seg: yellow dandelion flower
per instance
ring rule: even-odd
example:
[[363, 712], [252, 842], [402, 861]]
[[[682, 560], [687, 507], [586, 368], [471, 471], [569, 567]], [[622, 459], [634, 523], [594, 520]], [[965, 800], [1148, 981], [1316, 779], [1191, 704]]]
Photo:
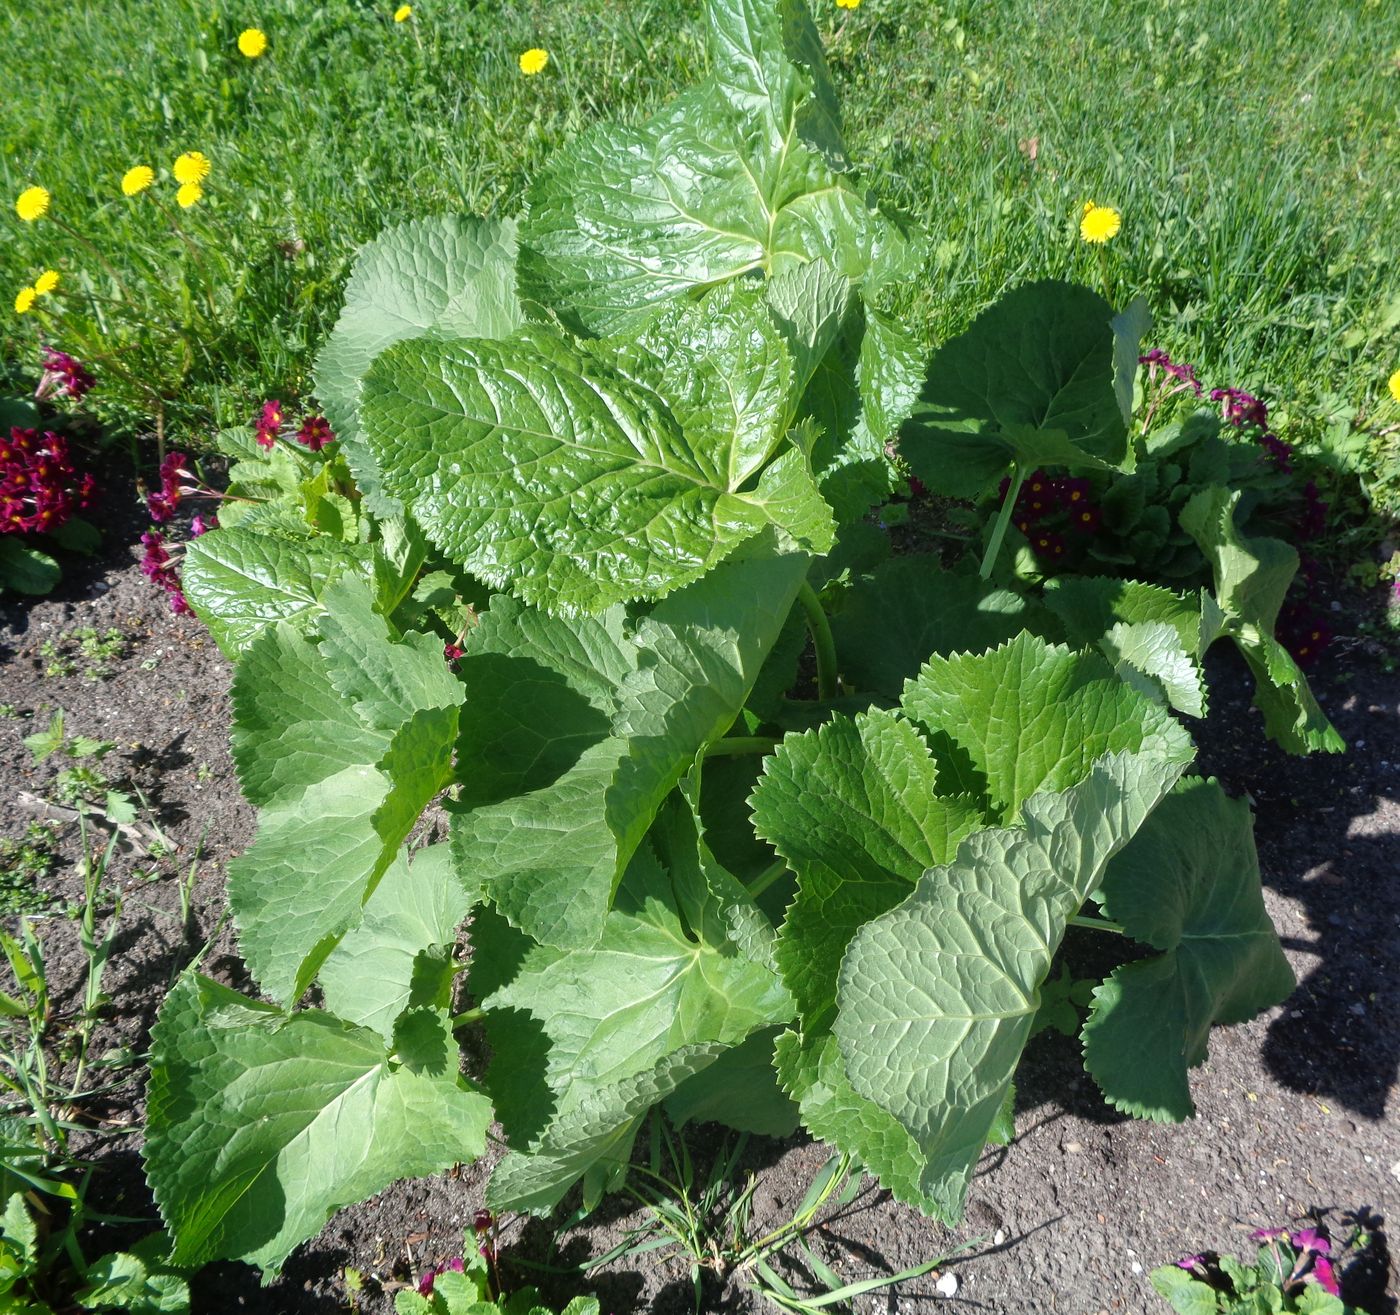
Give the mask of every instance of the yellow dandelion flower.
[[411, 18], [413, 11], [411, 6], [407, 4], [403, 4], [398, 7], [393, 14], [393, 18], [396, 23], [402, 23]]
[[1121, 218], [1120, 213], [1111, 208], [1091, 203], [1089, 208], [1084, 211], [1080, 224], [1080, 235], [1084, 241], [1093, 244], [1105, 244], [1121, 230]]
[[200, 201], [204, 195], [204, 190], [198, 182], [186, 182], [179, 187], [176, 194], [176, 201], [180, 207], [188, 209]]
[[261, 56], [266, 50], [268, 46], [268, 39], [263, 31], [257, 28], [249, 28], [242, 31], [237, 40], [238, 49], [244, 56], [250, 59], [255, 59]]
[[836, 0], [837, 7], [845, 9], [853, 10], [859, 7], [861, 0]]
[[60, 281], [60, 276], [56, 270], [47, 269], [42, 272], [33, 285], [36, 295], [46, 295], [54, 291]]
[[39, 186], [31, 186], [23, 191], [16, 200], [15, 207], [20, 219], [26, 222], [34, 222], [43, 216], [49, 208], [51, 197], [47, 190]]
[[1388, 378], [1388, 388], [1391, 395], [1395, 401], [1400, 402], [1400, 369], [1398, 369]]
[[134, 196], [150, 187], [155, 180], [155, 171], [147, 165], [138, 165], [129, 169], [123, 174], [120, 185], [122, 193], [128, 197]]
[[519, 66], [522, 73], [528, 76], [534, 76], [543, 70], [549, 62], [549, 55], [546, 50], [539, 48], [532, 48], [522, 53], [519, 58]]
[[25, 314], [31, 310], [38, 295], [36, 289], [32, 286], [28, 286], [21, 289], [14, 299], [14, 311], [19, 314]]
[[202, 183], [211, 171], [211, 163], [203, 153], [196, 151], [182, 153], [175, 162], [172, 171], [177, 182], [185, 185]]

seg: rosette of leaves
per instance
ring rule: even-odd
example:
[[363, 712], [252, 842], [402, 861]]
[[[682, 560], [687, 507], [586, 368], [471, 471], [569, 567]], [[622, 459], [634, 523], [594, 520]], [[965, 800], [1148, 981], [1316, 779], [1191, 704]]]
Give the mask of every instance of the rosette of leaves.
[[[381, 525], [366, 543], [293, 542], [246, 526], [200, 538], [208, 587], [194, 601], [235, 660], [234, 754], [244, 791], [261, 812], [255, 845], [229, 871], [229, 898], [258, 1001], [194, 974], [176, 985], [153, 1033], [147, 1168], [181, 1263], [238, 1256], [273, 1270], [338, 1207], [386, 1184], [480, 1154], [493, 1116], [509, 1146], [487, 1191], [493, 1209], [548, 1212], [577, 1184], [589, 1207], [625, 1176], [636, 1136], [653, 1108], [772, 1134], [804, 1123], [921, 1210], [955, 1219], [985, 1141], [1008, 1134], [1014, 1074], [1067, 926], [1096, 901], [1124, 932], [1158, 952], [1149, 993], [1134, 963], [1099, 989], [1092, 1070], [1113, 1100], [1152, 1116], [1181, 1117], [1186, 1067], [1203, 1059], [1208, 1026], [1270, 1003], [1283, 988], [1253, 915], [1248, 816], [1207, 782], [1178, 785], [1195, 751], [1167, 704], [1204, 703], [1196, 661], [1204, 624], [1181, 598], [1090, 599], [1074, 624], [1053, 607], [921, 559], [860, 570], [855, 523], [889, 478], [884, 446], [919, 395], [918, 354], [875, 302], [908, 238], [850, 183], [815, 31], [797, 0], [710, 0], [711, 77], [646, 126], [592, 131], [537, 181], [519, 229], [462, 219], [392, 231], [366, 252], [321, 369], [321, 390]], [[1080, 300], [1079, 336], [1108, 347], [1109, 367], [1053, 412], [1054, 432], [1108, 462], [1121, 447], [1120, 375], [1102, 308]], [[1135, 879], [1162, 840], [1155, 809], [1190, 807], [1193, 828], [1219, 841], [1180, 858], [1166, 910]], [[431, 550], [453, 575], [432, 586], [477, 602], [450, 669], [418, 603]], [[492, 1062], [465, 1076], [462, 1030], [484, 1023]], [[1240, 898], [1218, 909], [1212, 859], [1231, 860]], [[1126, 1028], [1152, 1035], [1155, 1050], [1121, 1073]], [[446, 817], [447, 843], [410, 843]], [[817, 679], [800, 676], [807, 631]]]

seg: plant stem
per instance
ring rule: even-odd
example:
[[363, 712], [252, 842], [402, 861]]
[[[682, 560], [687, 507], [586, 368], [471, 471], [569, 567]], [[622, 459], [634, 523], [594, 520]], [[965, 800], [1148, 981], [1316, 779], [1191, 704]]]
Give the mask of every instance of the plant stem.
[[762, 872], [747, 888], [751, 897], [756, 897], [762, 893], [787, 870], [787, 863], [783, 860], [779, 859]]
[[982, 562], [979, 574], [983, 580], [989, 579], [1001, 547], [1013, 510], [1027, 473], [1019, 462], [1013, 468], [1013, 475], [997, 519]]
[[735, 736], [719, 739], [705, 750], [705, 758], [762, 754], [769, 753], [776, 748], [778, 741], [771, 737], [756, 736], [748, 737]]
[[1126, 935], [1124, 926], [1118, 923], [1088, 915], [1073, 915], [1068, 919], [1069, 925], [1100, 931]]
[[834, 699], [838, 692], [836, 650], [828, 620], [819, 598], [808, 581], [803, 580], [796, 601], [802, 607], [814, 647], [817, 671], [818, 696], [822, 700]]
[[485, 1017], [485, 1012], [483, 1008], [477, 1007], [466, 1011], [453, 1017], [450, 1023], [450, 1028], [454, 1031], [479, 1021]]

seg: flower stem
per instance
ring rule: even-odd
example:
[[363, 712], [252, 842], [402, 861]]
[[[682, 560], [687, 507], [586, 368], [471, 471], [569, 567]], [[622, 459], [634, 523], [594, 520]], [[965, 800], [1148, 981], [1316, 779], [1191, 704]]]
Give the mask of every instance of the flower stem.
[[807, 625], [814, 645], [817, 673], [818, 697], [822, 700], [830, 700], [837, 696], [838, 691], [836, 650], [828, 620], [819, 598], [808, 581], [804, 580], [801, 585], [797, 599], [804, 612]]
[[1126, 934], [1122, 924], [1088, 915], [1073, 915], [1068, 920], [1069, 925], [1100, 931], [1122, 934]]
[[1002, 505], [984, 556], [979, 573], [983, 581], [990, 578], [1018, 497], [1026, 476], [1026, 472], [1021, 464], [1017, 463], [1013, 468], [1013, 476]]

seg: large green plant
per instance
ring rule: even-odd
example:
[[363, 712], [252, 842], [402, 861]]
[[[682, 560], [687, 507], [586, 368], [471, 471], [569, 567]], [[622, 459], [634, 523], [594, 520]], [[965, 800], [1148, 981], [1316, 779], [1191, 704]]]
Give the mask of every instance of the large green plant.
[[[187, 594], [236, 665], [234, 755], [245, 793], [261, 809], [256, 843], [230, 870], [229, 895], [260, 1003], [192, 974], [172, 991], [153, 1036], [147, 1168], [181, 1263], [240, 1256], [273, 1270], [337, 1208], [390, 1182], [481, 1155], [493, 1116], [510, 1146], [489, 1187], [495, 1208], [547, 1212], [579, 1181], [590, 1203], [625, 1173], [635, 1135], [652, 1107], [772, 1134], [806, 1124], [919, 1209], [955, 1219], [985, 1141], [1006, 1132], [1015, 1071], [1066, 928], [1079, 921], [1151, 946], [1099, 986], [1084, 1034], [1087, 1067], [1113, 1103], [1149, 1118], [1183, 1118], [1211, 1023], [1242, 1019], [1285, 996], [1293, 983], [1262, 905], [1248, 809], [1186, 771], [1195, 750], [1173, 711], [1205, 713], [1201, 652], [1227, 632], [1247, 650], [1274, 729], [1304, 749], [1334, 734], [1267, 636], [1285, 556], [1234, 531], [1228, 493], [1193, 507], [1191, 529], [1216, 563], [1217, 591], [1190, 597], [1120, 580], [1061, 581], [1036, 599], [1000, 586], [994, 529], [981, 574], [912, 557], [878, 564], [861, 518], [892, 487], [888, 445], [919, 402], [905, 450], [963, 466], [968, 489], [1042, 462], [1122, 468], [1138, 312], [1118, 318], [1092, 292], [1046, 283], [1013, 294], [1010, 338], [990, 317], [925, 372], [922, 353], [881, 307], [882, 289], [918, 266], [920, 247], [846, 172], [834, 95], [801, 0], [710, 0], [711, 77], [646, 125], [591, 130], [536, 182], [520, 223], [456, 219], [409, 224], [364, 251], [318, 382], [362, 495], [363, 542], [287, 538], [256, 522], [202, 536], [188, 551]], [[495, 1057], [487, 1071], [464, 1077], [456, 1034], [482, 1019]], [[421, 817], [439, 799], [450, 819], [448, 842], [413, 848]], [[462, 928], [470, 939], [469, 1011], [455, 1014]], [[442, 617], [463, 625], [455, 668], [442, 661]]]

